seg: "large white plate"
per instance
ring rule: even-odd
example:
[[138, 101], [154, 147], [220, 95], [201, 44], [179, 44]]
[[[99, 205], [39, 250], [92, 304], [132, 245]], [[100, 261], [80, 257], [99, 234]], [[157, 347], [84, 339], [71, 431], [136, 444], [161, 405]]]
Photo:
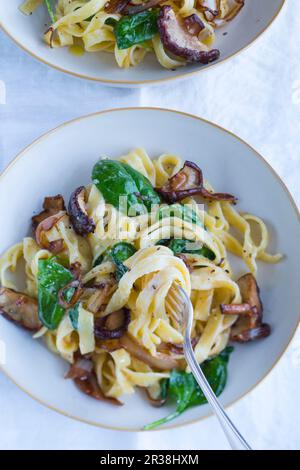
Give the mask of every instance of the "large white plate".
[[[229, 370], [229, 382], [220, 400], [226, 405], [240, 398], [262, 380], [284, 352], [298, 324], [300, 308], [300, 294], [296, 282], [290, 282], [298, 278], [300, 262], [300, 229], [299, 214], [289, 193], [279, 178], [263, 158], [244, 142], [230, 133], [197, 117], [174, 111], [142, 108], [107, 111], [81, 118], [61, 126], [39, 139], [21, 153], [2, 175], [0, 179], [0, 253], [29, 233], [30, 219], [34, 211], [40, 210], [44, 196], [62, 193], [67, 200], [73, 189], [90, 181], [91, 168], [100, 155], [118, 157], [136, 146], [144, 146], [152, 157], [164, 152], [174, 152], [201, 165], [205, 176], [218, 191], [231, 193], [239, 197], [239, 209], [253, 213], [264, 218], [270, 228], [272, 250], [282, 250], [285, 255], [284, 261], [276, 265], [260, 264], [258, 279], [265, 308], [265, 320], [271, 324], [273, 331], [269, 338], [247, 345], [237, 346], [231, 358]], [[145, 424], [166, 415], [169, 410], [165, 408], [155, 409], [139, 393], [125, 398], [125, 407], [115, 407], [92, 399], [82, 394], [71, 382], [62, 379], [68, 367], [65, 362], [47, 350], [41, 342], [33, 340], [30, 335], [0, 317], [0, 339], [6, 344], [6, 362], [2, 370], [30, 395], [51, 408], [74, 418], [105, 427], [138, 430]], [[210, 414], [208, 405], [191, 409], [168, 426], [171, 427], [197, 420]], [[235, 263], [236, 275], [246, 271], [245, 267]]]
[[[39, 60], [60, 70], [80, 77], [111, 84], [126, 85], [136, 85], [147, 83], [160, 82], [190, 75], [213, 66], [212, 64], [205, 67], [195, 64], [172, 71], [163, 69], [152, 54], [148, 54], [146, 60], [137, 67], [129, 69], [119, 69], [112, 54], [102, 53], [86, 54], [80, 58], [69, 53], [67, 48], [52, 50], [44, 44], [42, 38], [48, 20], [46, 10], [40, 9], [30, 17], [26, 17], [19, 12], [18, 7], [23, 0], [0, 0], [0, 24], [7, 33], [17, 44]], [[284, 4], [285, 0], [246, 0], [245, 6], [240, 14], [224, 28], [220, 29], [217, 34], [217, 40], [215, 45], [221, 52], [219, 63], [231, 57], [249, 45], [271, 25]], [[224, 36], [224, 32], [229, 33]]]

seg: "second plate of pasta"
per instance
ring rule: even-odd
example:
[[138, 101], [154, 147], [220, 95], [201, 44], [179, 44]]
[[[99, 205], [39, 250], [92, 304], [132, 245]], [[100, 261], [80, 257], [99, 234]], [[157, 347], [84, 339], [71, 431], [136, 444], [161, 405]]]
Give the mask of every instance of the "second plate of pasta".
[[40, 60], [61, 70], [81, 77], [112, 84], [133, 85], [156, 82], [187, 76], [228, 58], [250, 45], [274, 20], [284, 4], [284, 0], [199, 0], [144, 0], [126, 1], [122, 0], [12, 0], [8, 2], [0, 2], [0, 22], [6, 32], [24, 49]]
[[[193, 345], [197, 359], [216, 392], [226, 405], [242, 396], [264, 376], [283, 352], [298, 322], [298, 295], [287, 284], [288, 275], [295, 273], [300, 262], [297, 247], [300, 231], [298, 214], [286, 189], [264, 160], [242, 141], [223, 130], [197, 118], [167, 110], [129, 109], [101, 113], [74, 121], [45, 136], [24, 152], [0, 179], [0, 194], [3, 199], [14, 188], [14, 195], [0, 211], [2, 227], [1, 238], [0, 338], [7, 347], [3, 370], [34, 397], [58, 411], [93, 424], [120, 429], [159, 429], [196, 420], [210, 413], [203, 395], [194, 381], [184, 361], [179, 313], [173, 293], [174, 286], [179, 285], [190, 295], [194, 310]], [[117, 143], [113, 137], [115, 128], [121, 129]], [[156, 139], [149, 139], [149, 127]]]

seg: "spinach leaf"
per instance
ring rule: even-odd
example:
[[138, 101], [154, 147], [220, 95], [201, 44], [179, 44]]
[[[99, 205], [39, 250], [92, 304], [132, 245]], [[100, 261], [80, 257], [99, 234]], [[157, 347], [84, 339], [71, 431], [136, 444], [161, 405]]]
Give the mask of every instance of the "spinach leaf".
[[[168, 396], [176, 402], [176, 410], [168, 416], [150, 424], [144, 427], [144, 429], [149, 430], [166, 423], [175, 418], [185, 411], [187, 409], [191, 407], [205, 404], [207, 401], [201, 389], [191, 373], [186, 373], [185, 371], [173, 370], [167, 382]], [[231, 352], [233, 351], [233, 347], [228, 347], [217, 356], [204, 362], [201, 367], [207, 379], [216, 395], [219, 396], [224, 390], [227, 380], [227, 366]], [[164, 383], [162, 392], [165, 393], [166, 384]]]
[[156, 245], [162, 245], [166, 246], [172, 250], [174, 254], [184, 253], [197, 254], [204, 257], [208, 258], [210, 260], [215, 260], [215, 254], [208, 247], [204, 245], [200, 248], [195, 247], [189, 245], [194, 245], [194, 242], [184, 239], [162, 239], [157, 242]]
[[127, 164], [123, 163], [123, 167], [125, 168], [127, 172], [132, 178], [136, 184], [141, 199], [149, 212], [151, 211], [151, 206], [156, 204], [160, 204], [161, 201], [159, 195], [155, 191], [152, 186], [149, 180], [143, 175]]
[[122, 49], [126, 49], [136, 44], [141, 43], [150, 39], [158, 32], [158, 28], [157, 21], [159, 12], [158, 8], [154, 10], [148, 10], [134, 15], [128, 16], [124, 16], [115, 24], [114, 28], [114, 32], [116, 39], [117, 43], [117, 47], [122, 50]]
[[198, 225], [202, 227], [204, 226], [202, 221], [196, 212], [188, 205], [181, 204], [179, 203], [169, 205], [164, 205], [158, 210], [157, 215], [158, 221], [166, 217], [178, 217], [184, 221]]
[[68, 311], [69, 316], [73, 327], [76, 331], [78, 328], [78, 322], [79, 310], [80, 302], [77, 302], [74, 307], [70, 308]]
[[[122, 212], [126, 212], [130, 209], [134, 209], [136, 213], [130, 215], [145, 214], [150, 209], [151, 203], [155, 203], [160, 202], [160, 198], [153, 188], [150, 182], [142, 175], [138, 172], [130, 168], [129, 166], [113, 160], [103, 159], [98, 162], [94, 167], [92, 173], [92, 180], [102, 194], [106, 202], [111, 204]], [[124, 199], [120, 199], [122, 196]]]
[[116, 271], [115, 276], [118, 282], [124, 274], [128, 271], [128, 268], [122, 263], [132, 256], [136, 251], [135, 247], [131, 244], [126, 242], [119, 242], [109, 249], [103, 254], [98, 257], [94, 263], [94, 266], [100, 264], [105, 260], [109, 260], [113, 261], [116, 265]]
[[111, 257], [113, 261], [116, 265], [116, 271], [115, 276], [117, 281], [119, 281], [124, 274], [128, 271], [128, 268], [122, 263], [125, 261], [135, 253], [136, 251], [135, 247], [129, 243], [123, 242], [121, 242], [114, 245], [109, 252], [109, 256]]
[[125, 261], [136, 253], [136, 249], [135, 248], [131, 243], [124, 242], [120, 242], [116, 244], [109, 250], [109, 257], [110, 255], [115, 263], [119, 262], [123, 262]]
[[[74, 279], [70, 271], [58, 263], [54, 257], [48, 259], [40, 259], [38, 265], [38, 301], [39, 317], [41, 321], [48, 329], [52, 330], [57, 328], [66, 310], [58, 304], [58, 291]], [[74, 295], [70, 292], [70, 298]]]
[[118, 21], [115, 18], [109, 17], [105, 20], [104, 24], [114, 27], [116, 26], [114, 25], [116, 25]]

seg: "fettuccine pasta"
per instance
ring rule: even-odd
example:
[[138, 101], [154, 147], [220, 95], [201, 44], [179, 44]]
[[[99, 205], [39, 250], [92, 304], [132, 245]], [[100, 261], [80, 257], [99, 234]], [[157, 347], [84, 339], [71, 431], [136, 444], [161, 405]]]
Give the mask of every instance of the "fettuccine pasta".
[[[170, 381], [174, 370], [188, 374], [182, 349], [183, 337], [180, 322], [180, 311], [173, 294], [175, 286], [181, 286], [191, 299], [194, 311], [192, 339], [196, 358], [201, 365], [221, 354], [230, 340], [242, 342], [269, 334], [268, 326], [262, 322], [262, 307], [255, 279], [259, 260], [268, 263], [277, 263], [282, 255], [268, 253], [269, 233], [264, 221], [256, 216], [238, 211], [234, 197], [229, 194], [215, 192], [207, 181], [202, 182], [202, 172], [194, 163], [182, 161], [177, 155], [165, 153], [152, 160], [144, 149], [138, 148], [122, 156], [118, 161], [102, 159], [94, 166], [91, 183], [75, 190], [71, 196], [67, 210], [61, 195], [45, 198], [43, 211], [33, 218], [33, 236], [28, 236], [7, 250], [0, 260], [0, 312], [34, 332], [36, 338], [43, 337], [49, 349], [64, 358], [70, 365], [68, 377], [74, 379], [80, 388], [91, 396], [116, 402], [125, 394], [132, 393], [140, 387], [157, 396], [164, 381]], [[242, 259], [247, 274], [238, 280], [233, 275], [229, 253]], [[24, 274], [20, 285], [20, 272]]]
[[27, 0], [19, 7], [24, 14], [32, 14], [36, 9], [44, 4], [48, 9], [51, 25], [44, 35], [45, 41], [52, 47], [69, 47], [71, 51], [102, 52], [113, 53], [119, 67], [124, 68], [137, 65], [144, 60], [147, 53], [154, 53], [159, 63], [165, 68], [172, 69], [184, 65], [189, 62], [198, 62], [206, 64], [219, 58], [219, 51], [212, 48], [215, 41], [215, 31], [237, 16], [244, 5], [244, 0], [100, 0], [61, 0], [44, 2], [43, 0]]

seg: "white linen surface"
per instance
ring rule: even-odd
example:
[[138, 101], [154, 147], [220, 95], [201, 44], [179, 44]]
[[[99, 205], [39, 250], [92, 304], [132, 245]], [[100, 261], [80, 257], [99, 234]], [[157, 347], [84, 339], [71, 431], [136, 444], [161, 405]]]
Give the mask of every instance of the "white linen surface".
[[[300, 33], [300, 0], [289, 0], [280, 16], [269, 30], [250, 48], [231, 60], [191, 79], [140, 89], [111, 88], [65, 75], [38, 62], [19, 49], [0, 31], [0, 171], [24, 147], [43, 133], [65, 121], [81, 115], [108, 108], [130, 106], [152, 106], [172, 108], [192, 113], [213, 121], [234, 132], [261, 152], [286, 183], [296, 201], [300, 205], [300, 64], [299, 55]], [[227, 449], [228, 445], [214, 417], [186, 428], [152, 433], [124, 433], [102, 430], [68, 419], [40, 405], [24, 394], [4, 376], [0, 374], [0, 406], [1, 412], [0, 449]], [[300, 377], [300, 331], [297, 335], [285, 356], [264, 382], [245, 398], [230, 409], [230, 415], [255, 449], [300, 449], [300, 414], [299, 399]], [[79, 96], [79, 106], [74, 107], [73, 96]]]

